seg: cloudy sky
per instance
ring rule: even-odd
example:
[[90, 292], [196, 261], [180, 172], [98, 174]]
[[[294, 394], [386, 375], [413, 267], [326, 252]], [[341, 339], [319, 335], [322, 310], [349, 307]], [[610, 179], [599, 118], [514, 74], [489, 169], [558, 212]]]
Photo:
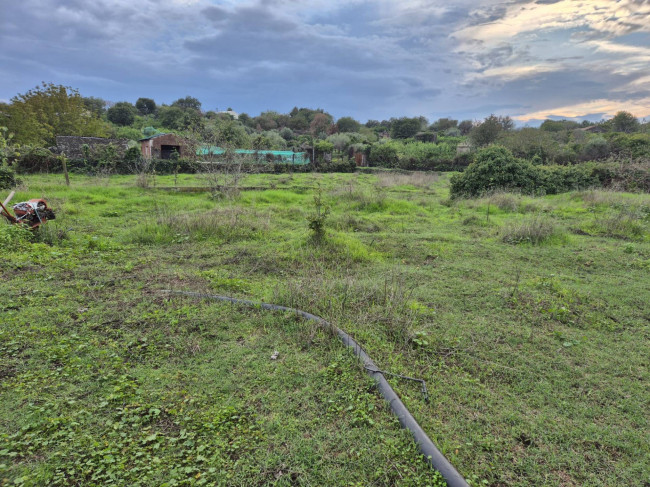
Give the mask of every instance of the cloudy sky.
[[202, 100], [204, 110], [229, 108], [254, 115], [268, 109], [287, 112], [294, 106], [322, 107], [337, 117], [350, 115], [360, 120], [423, 115], [432, 120], [445, 116], [472, 120], [492, 114], [507, 114], [532, 126], [545, 117], [607, 118], [623, 108], [640, 117], [650, 117], [650, 0], [311, 0], [0, 0], [0, 100], [6, 100], [45, 81], [77, 87], [83, 95], [118, 101], [150, 97], [163, 104], [190, 94]]

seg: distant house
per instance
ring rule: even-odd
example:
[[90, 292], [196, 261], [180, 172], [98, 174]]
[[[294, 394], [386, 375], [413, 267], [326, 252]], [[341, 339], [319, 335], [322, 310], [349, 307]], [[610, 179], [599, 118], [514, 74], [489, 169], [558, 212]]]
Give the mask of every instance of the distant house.
[[174, 134], [168, 133], [160, 133], [139, 140], [141, 147], [141, 152], [143, 157], [147, 158], [168, 159], [176, 157], [184, 157], [193, 156], [187, 140]]
[[85, 157], [84, 150], [84, 146], [87, 146], [92, 153], [98, 148], [103, 146], [112, 145], [117, 148], [118, 152], [123, 154], [128, 148], [129, 139], [116, 139], [96, 137], [68, 136], [56, 136], [56, 147], [51, 149], [53, 153], [64, 154], [69, 158], [74, 159], [81, 159]]

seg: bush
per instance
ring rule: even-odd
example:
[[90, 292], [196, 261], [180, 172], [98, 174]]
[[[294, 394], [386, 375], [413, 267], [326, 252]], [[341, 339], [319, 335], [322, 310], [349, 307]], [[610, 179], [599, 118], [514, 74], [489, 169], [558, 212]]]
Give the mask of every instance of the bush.
[[392, 168], [397, 167], [399, 161], [396, 148], [391, 143], [386, 143], [382, 144], [376, 144], [371, 147], [369, 158], [369, 163], [371, 166], [386, 167]]
[[29, 173], [55, 170], [59, 165], [54, 154], [47, 149], [40, 147], [22, 147], [20, 154], [15, 160], [16, 170], [21, 173]]
[[609, 145], [606, 139], [600, 136], [591, 139], [587, 142], [583, 148], [582, 152], [583, 160], [594, 160], [606, 158], [609, 154]]
[[460, 196], [477, 196], [489, 192], [500, 190], [516, 190], [526, 193], [532, 193], [538, 190], [540, 182], [540, 171], [529, 162], [514, 157], [508, 149], [500, 146], [491, 146], [477, 152], [473, 163], [468, 166], [464, 173], [452, 176], [450, 193], [453, 198]]
[[451, 166], [456, 151], [449, 145], [445, 143], [436, 144], [432, 143], [422, 143], [416, 142], [404, 144], [398, 149], [398, 168], [410, 170], [430, 170], [437, 169], [441, 164]]
[[539, 245], [548, 241], [555, 237], [561, 237], [562, 233], [557, 229], [553, 222], [543, 217], [536, 216], [521, 222], [505, 227], [502, 231], [501, 237], [503, 242], [513, 244], [523, 244], [527, 243], [533, 245]]
[[650, 134], [636, 133], [638, 134], [629, 134], [617, 133], [610, 136], [609, 141], [610, 148], [612, 153], [636, 158], [643, 157], [650, 157]]
[[13, 168], [6, 164], [0, 164], [0, 189], [9, 189], [15, 187], [20, 181], [16, 179], [15, 172]]
[[329, 173], [350, 173], [355, 172], [356, 168], [356, 164], [354, 160], [349, 158], [345, 158], [341, 159], [333, 159], [330, 163], [326, 163], [320, 164], [318, 168], [318, 172]]
[[556, 194], [569, 191], [589, 188], [601, 185], [601, 181], [595, 172], [593, 164], [582, 164], [571, 166], [544, 166], [539, 168], [540, 172], [540, 178], [539, 185], [545, 194]]

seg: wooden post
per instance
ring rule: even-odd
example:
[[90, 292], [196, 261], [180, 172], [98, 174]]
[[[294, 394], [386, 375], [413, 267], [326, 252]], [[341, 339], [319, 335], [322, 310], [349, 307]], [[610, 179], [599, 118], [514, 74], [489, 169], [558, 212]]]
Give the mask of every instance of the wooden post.
[[66, 186], [70, 187], [70, 183], [69, 176], [67, 166], [67, 159], [64, 153], [63, 152], [61, 156], [61, 160], [65, 177], [66, 185]]
[[8, 205], [11, 200], [15, 194], [15, 191], [11, 191], [10, 193], [3, 203], [4, 206]]

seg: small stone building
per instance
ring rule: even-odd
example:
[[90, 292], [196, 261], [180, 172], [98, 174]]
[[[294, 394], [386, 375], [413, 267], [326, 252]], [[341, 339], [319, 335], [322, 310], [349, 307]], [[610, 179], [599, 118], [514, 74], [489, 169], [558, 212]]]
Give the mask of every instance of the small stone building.
[[116, 139], [96, 137], [68, 136], [56, 136], [56, 148], [53, 148], [52, 152], [63, 154], [71, 159], [80, 159], [84, 157], [83, 147], [87, 145], [92, 153], [98, 148], [109, 145], [114, 145], [122, 156], [128, 148], [129, 139]]
[[176, 157], [192, 157], [196, 155], [192, 153], [191, 148], [187, 140], [174, 134], [166, 133], [160, 133], [139, 140], [141, 147], [142, 157], [149, 158], [168, 159]]

